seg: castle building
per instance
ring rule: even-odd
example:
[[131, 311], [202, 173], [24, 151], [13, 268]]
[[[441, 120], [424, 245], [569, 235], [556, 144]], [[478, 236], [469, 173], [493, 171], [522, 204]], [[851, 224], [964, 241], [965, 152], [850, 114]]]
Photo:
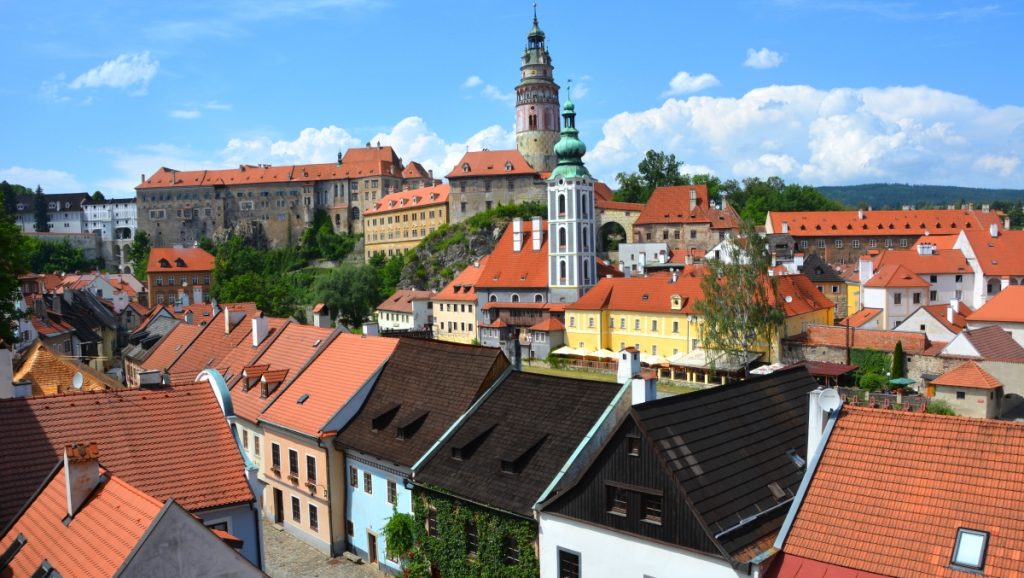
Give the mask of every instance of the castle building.
[[363, 213], [364, 245], [365, 260], [369, 261], [371, 257], [378, 254], [388, 257], [401, 254], [416, 247], [425, 237], [441, 226], [448, 223], [448, 203], [449, 185], [444, 184], [434, 186], [415, 188], [389, 195], [377, 201]]
[[559, 86], [554, 82], [552, 61], [545, 43], [545, 34], [539, 27], [535, 6], [533, 25], [527, 36], [527, 45], [522, 55], [521, 78], [516, 88], [516, 147], [531, 166], [540, 172], [548, 172], [554, 169], [557, 159], [552, 150], [560, 138], [558, 122], [559, 100]]
[[85, 217], [83, 229], [87, 232], [99, 232], [101, 237], [101, 248], [104, 260], [110, 267], [122, 272], [132, 272], [132, 264], [126, 261], [126, 250], [133, 240], [138, 224], [135, 198], [95, 201], [90, 198], [82, 203]]

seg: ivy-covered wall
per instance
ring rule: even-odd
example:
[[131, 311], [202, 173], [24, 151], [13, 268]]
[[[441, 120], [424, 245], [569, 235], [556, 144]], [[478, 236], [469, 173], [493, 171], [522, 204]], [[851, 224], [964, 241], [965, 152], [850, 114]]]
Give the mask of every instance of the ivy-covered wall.
[[[416, 546], [410, 558], [412, 568], [427, 567], [432, 563], [444, 577], [478, 576], [516, 578], [534, 578], [540, 574], [536, 548], [538, 532], [535, 520], [510, 515], [462, 501], [441, 493], [417, 487], [412, 498], [415, 518]], [[514, 565], [505, 564], [505, 537], [513, 537], [518, 545], [519, 563]], [[467, 554], [466, 528], [469, 521], [476, 522], [478, 548], [476, 554]], [[427, 531], [427, 521], [430, 507], [436, 508], [437, 536], [430, 536]]]

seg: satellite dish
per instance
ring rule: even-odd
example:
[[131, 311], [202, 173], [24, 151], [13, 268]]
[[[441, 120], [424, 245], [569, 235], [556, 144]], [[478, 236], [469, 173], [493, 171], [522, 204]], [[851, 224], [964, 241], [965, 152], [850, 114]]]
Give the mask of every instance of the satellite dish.
[[842, 404], [842, 400], [837, 390], [833, 389], [826, 389], [819, 394], [819, 404], [822, 410], [826, 412], [831, 413], [839, 409]]
[[74, 389], [79, 390], [82, 388], [84, 379], [81, 372], [76, 372], [72, 379], [72, 385]]

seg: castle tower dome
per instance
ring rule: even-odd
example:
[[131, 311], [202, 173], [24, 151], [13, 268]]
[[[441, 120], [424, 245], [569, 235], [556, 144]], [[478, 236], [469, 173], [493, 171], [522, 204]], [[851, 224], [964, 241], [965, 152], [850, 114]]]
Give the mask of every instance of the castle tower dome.
[[548, 195], [549, 285], [553, 302], [574, 302], [596, 283], [596, 222], [594, 196], [594, 182], [582, 159], [586, 152], [586, 146], [579, 138], [575, 123], [575, 107], [569, 97], [563, 110], [563, 124], [560, 134], [561, 138], [553, 148], [557, 158], [557, 164], [548, 180]]
[[546, 46], [545, 33], [540, 29], [534, 4], [533, 26], [527, 35], [527, 43], [521, 58], [521, 77], [516, 89], [516, 147], [533, 168], [540, 172], [548, 172], [554, 168], [556, 161], [553, 148], [558, 139], [559, 86], [554, 82], [552, 61]]

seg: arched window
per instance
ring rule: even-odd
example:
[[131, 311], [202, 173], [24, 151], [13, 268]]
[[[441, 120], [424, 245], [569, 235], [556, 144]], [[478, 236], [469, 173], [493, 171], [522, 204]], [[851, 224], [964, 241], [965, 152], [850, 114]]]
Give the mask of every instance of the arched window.
[[336, 214], [335, 217], [335, 224], [336, 226], [340, 226], [341, 222], [340, 214]]
[[582, 242], [583, 250], [585, 251], [589, 250], [589, 231], [587, 227], [582, 228]]
[[584, 284], [590, 284], [590, 264], [589, 260], [585, 260], [583, 270], [583, 278]]
[[567, 231], [565, 227], [559, 227], [559, 249], [564, 250], [567, 245]]
[[514, 303], [518, 303], [520, 302], [520, 298], [518, 294], [513, 293], [511, 296], [511, 302]]
[[534, 297], [534, 302], [537, 303], [542, 303], [543, 301], [543, 295], [539, 293], [536, 293]]
[[560, 283], [564, 284], [567, 279], [567, 263], [563, 258], [559, 263], [559, 277]]
[[352, 207], [351, 210], [351, 219], [353, 220], [357, 220], [360, 218], [360, 214], [359, 209], [358, 207]]
[[563, 193], [558, 196], [558, 217], [564, 217], [566, 213], [566, 197]]
[[494, 296], [493, 294], [489, 296], [489, 302], [497, 302], [497, 298], [495, 294]]
[[580, 197], [580, 212], [581, 216], [585, 218], [588, 217], [587, 210], [587, 197], [586, 193], [582, 193]]

